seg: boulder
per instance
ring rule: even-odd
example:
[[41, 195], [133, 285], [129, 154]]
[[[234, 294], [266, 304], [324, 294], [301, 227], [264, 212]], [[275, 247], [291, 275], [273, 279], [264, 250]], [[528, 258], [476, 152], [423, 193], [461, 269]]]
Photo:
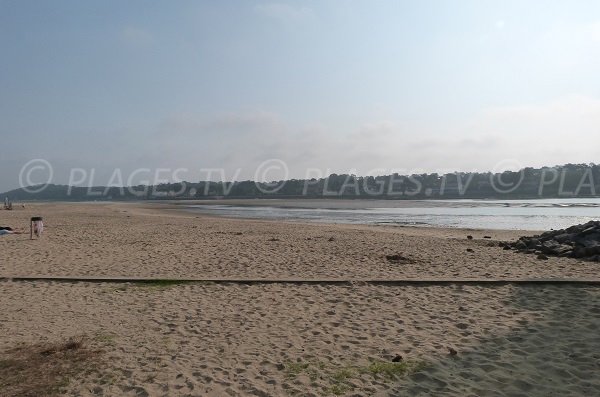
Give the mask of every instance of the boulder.
[[536, 254], [541, 259], [545, 256], [571, 257], [581, 259], [596, 261], [596, 258], [600, 258], [600, 221], [592, 221], [585, 224], [572, 226], [566, 229], [560, 230], [551, 230], [535, 236], [525, 236], [521, 237], [515, 242], [501, 245], [505, 250], [512, 249], [527, 254]]

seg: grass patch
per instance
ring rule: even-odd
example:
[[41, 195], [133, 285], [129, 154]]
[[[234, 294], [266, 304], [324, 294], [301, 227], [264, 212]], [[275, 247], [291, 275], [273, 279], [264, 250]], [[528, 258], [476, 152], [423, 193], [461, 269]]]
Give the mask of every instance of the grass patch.
[[356, 371], [351, 368], [342, 368], [333, 373], [331, 377], [331, 378], [337, 382], [343, 382], [350, 378], [354, 376]]
[[395, 379], [420, 370], [426, 366], [423, 362], [413, 361], [393, 362], [373, 361], [366, 367], [362, 369], [362, 373], [368, 373], [374, 376], [383, 376], [390, 379]]
[[343, 384], [334, 384], [325, 390], [326, 395], [332, 394], [330, 395], [340, 396], [345, 394], [353, 389], [349, 385]]
[[310, 363], [306, 362], [290, 362], [285, 364], [284, 363], [284, 368], [286, 376], [286, 377], [290, 378], [294, 378], [296, 377], [310, 368]]
[[423, 361], [407, 360], [400, 362], [372, 361], [367, 365], [363, 366], [353, 365], [337, 365], [308, 361], [289, 362], [285, 364], [283, 369], [288, 379], [294, 379], [301, 374], [307, 375], [312, 382], [319, 379], [323, 381], [324, 386], [322, 391], [324, 395], [344, 395], [354, 390], [355, 386], [350, 382], [361, 375], [369, 375], [375, 378], [382, 378], [390, 382], [419, 371], [425, 368], [427, 364]]
[[63, 342], [54, 344], [40, 344], [15, 348], [0, 354], [0, 396], [25, 397], [44, 396], [51, 397], [60, 395], [73, 377], [78, 375], [97, 371], [100, 352], [87, 348], [83, 339], [69, 339]]
[[98, 334], [94, 339], [99, 342], [103, 343], [104, 344], [113, 345], [115, 342], [116, 336], [113, 334]]

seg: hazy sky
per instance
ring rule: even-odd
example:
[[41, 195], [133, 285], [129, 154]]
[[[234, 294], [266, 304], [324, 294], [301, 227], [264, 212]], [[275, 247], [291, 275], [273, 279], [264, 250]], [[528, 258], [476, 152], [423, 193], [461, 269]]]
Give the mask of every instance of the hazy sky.
[[19, 169], [31, 159], [42, 158], [53, 164], [55, 183], [66, 183], [72, 167], [95, 171], [93, 185], [107, 184], [116, 167], [126, 176], [137, 168], [188, 168], [182, 179], [197, 180], [202, 169], [222, 167], [230, 180], [239, 168], [238, 178], [253, 178], [257, 166], [267, 159], [279, 159], [287, 163], [290, 177], [316, 176], [316, 170], [368, 174], [421, 171], [490, 170], [503, 163], [533, 166], [600, 161], [600, 1], [425, 1], [325, 1], [303, 2], [203, 1], [54, 1], [0, 0], [0, 191], [19, 186]]

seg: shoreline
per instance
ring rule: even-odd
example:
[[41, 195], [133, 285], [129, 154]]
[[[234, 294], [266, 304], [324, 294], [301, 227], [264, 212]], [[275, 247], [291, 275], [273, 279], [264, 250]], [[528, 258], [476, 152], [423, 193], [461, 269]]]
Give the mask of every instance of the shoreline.
[[[337, 278], [341, 273], [347, 278], [363, 279], [448, 278], [594, 278], [597, 273], [595, 265], [566, 258], [555, 258], [542, 262], [531, 256], [504, 251], [497, 245], [502, 241], [515, 240], [528, 231], [380, 226], [356, 224], [333, 224], [229, 218], [190, 213], [177, 207], [172, 211], [159, 204], [110, 204], [105, 205], [71, 204], [41, 204], [5, 213], [7, 224], [25, 226], [30, 216], [41, 215], [46, 221], [46, 234], [42, 239], [30, 241], [28, 236], [12, 236], [0, 238], [0, 248], [5, 254], [6, 260], [0, 264], [0, 276], [99, 276], [103, 277], [206, 278]], [[386, 260], [386, 256], [400, 254], [406, 259], [399, 262]], [[468, 240], [466, 235], [473, 235], [474, 240]]]

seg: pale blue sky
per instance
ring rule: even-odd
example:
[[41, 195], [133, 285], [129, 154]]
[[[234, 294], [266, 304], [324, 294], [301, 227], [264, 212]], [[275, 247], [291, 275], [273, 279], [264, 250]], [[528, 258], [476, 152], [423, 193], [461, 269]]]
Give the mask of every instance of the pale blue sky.
[[491, 169], [501, 160], [512, 159], [524, 165], [599, 161], [600, 135], [600, 1], [360, 1], [271, 2], [233, 1], [0, 1], [0, 191], [17, 186], [20, 167], [32, 158], [46, 158], [56, 169], [55, 182], [66, 183], [70, 167], [97, 169], [95, 184], [106, 184], [114, 167], [123, 167], [125, 174], [138, 167], [189, 167], [188, 179], [197, 178], [199, 169], [224, 167], [229, 175], [242, 168], [239, 178], [251, 178], [257, 165], [271, 157], [287, 161], [292, 177], [305, 177], [307, 168], [367, 174], [379, 169], [439, 171]]

